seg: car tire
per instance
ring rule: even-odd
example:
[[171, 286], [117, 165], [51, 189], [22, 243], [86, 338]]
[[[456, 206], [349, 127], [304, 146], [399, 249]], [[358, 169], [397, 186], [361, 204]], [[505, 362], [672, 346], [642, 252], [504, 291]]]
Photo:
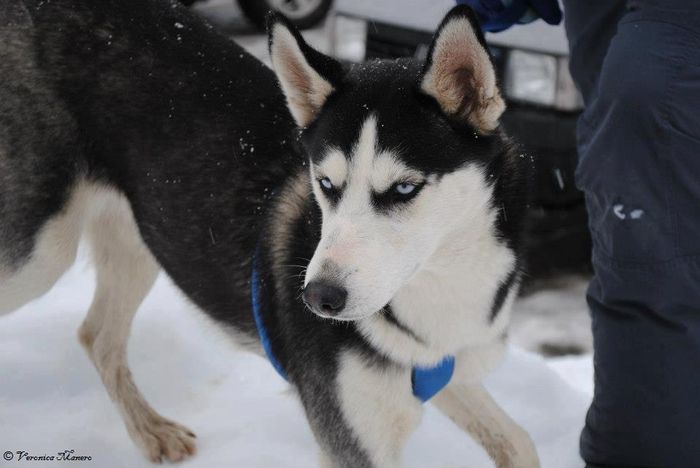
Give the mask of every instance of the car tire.
[[300, 29], [304, 29], [312, 27], [321, 22], [327, 14], [332, 4], [332, 0], [297, 0], [303, 7], [301, 12], [296, 11], [278, 6], [280, 2], [269, 0], [238, 0], [241, 9], [246, 17], [259, 29], [264, 30], [265, 26], [266, 17], [269, 11], [275, 9], [284, 14]]

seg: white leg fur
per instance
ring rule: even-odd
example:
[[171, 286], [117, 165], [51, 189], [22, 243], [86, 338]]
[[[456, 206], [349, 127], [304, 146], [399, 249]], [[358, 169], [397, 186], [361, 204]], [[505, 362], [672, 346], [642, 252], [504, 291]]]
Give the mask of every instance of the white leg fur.
[[333, 463], [331, 459], [326, 453], [322, 452], [320, 454], [319, 460], [319, 464], [320, 468], [336, 468], [335, 464]]
[[88, 202], [94, 194], [94, 188], [85, 184], [79, 184], [62, 212], [47, 222], [38, 233], [33, 251], [29, 260], [16, 271], [9, 271], [0, 265], [0, 314], [11, 312], [32, 300], [37, 298], [48, 292], [65, 271], [74, 263]]
[[343, 415], [357, 437], [361, 446], [369, 456], [373, 466], [380, 468], [399, 468], [401, 455], [406, 440], [417, 426], [422, 415], [422, 406], [410, 391], [410, 371], [396, 368], [386, 368], [368, 363], [358, 354], [348, 351], [342, 357], [337, 381]]
[[195, 452], [194, 435], [190, 430], [161, 416], [152, 409], [142, 396], [133, 381], [127, 362], [127, 342], [133, 318], [140, 304], [151, 288], [158, 273], [158, 265], [142, 241], [127, 202], [122, 196], [115, 193], [109, 193], [101, 198], [86, 228], [92, 246], [97, 276], [97, 290], [87, 316], [79, 331], [79, 338], [99, 373], [109, 395], [121, 412], [129, 434], [152, 462], [183, 460]]
[[432, 399], [433, 404], [483, 446], [498, 468], [540, 468], [539, 460], [533, 443], [528, 434], [503, 411], [488, 393], [480, 383], [466, 383], [453, 379], [452, 383]]

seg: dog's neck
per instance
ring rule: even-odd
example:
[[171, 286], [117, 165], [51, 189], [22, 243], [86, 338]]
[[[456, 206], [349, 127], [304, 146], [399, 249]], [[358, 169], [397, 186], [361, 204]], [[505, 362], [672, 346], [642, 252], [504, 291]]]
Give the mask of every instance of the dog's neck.
[[[358, 322], [358, 329], [373, 345], [396, 361], [412, 365], [416, 364], [431, 365], [467, 347], [484, 345], [500, 338], [503, 334], [509, 318], [509, 307], [515, 294], [512, 290], [507, 297], [502, 311], [491, 321], [491, 310], [499, 286], [514, 269], [516, 261], [513, 251], [500, 241], [495, 234], [496, 213], [490, 209], [490, 215], [478, 218], [465, 219], [463, 225], [446, 236], [422, 268], [399, 290], [390, 303], [393, 321], [380, 312]], [[473, 219], [482, 219], [488, 221], [479, 225], [473, 223]]]

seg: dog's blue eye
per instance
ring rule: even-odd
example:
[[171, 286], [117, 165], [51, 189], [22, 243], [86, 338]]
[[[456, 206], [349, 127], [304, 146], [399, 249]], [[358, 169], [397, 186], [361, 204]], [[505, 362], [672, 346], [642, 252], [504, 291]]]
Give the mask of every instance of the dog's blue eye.
[[383, 193], [374, 192], [372, 196], [374, 206], [381, 211], [387, 211], [392, 209], [392, 208], [407, 204], [419, 194], [426, 183], [424, 182], [413, 183], [407, 182], [399, 182], [401, 183], [396, 183]]
[[396, 192], [402, 195], [408, 195], [412, 193], [416, 188], [416, 185], [408, 183], [400, 183], [395, 186], [395, 188]]
[[335, 204], [340, 199], [342, 192], [342, 187], [338, 187], [334, 185], [328, 177], [318, 178], [319, 185], [324, 197], [329, 200], [331, 204]]

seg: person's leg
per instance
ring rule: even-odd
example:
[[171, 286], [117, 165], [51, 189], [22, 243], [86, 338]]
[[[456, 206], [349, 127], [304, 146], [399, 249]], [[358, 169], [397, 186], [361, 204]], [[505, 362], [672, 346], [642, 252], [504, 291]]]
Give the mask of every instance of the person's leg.
[[570, 50], [570, 72], [587, 105], [592, 99], [604, 58], [607, 53], [610, 42], [616, 31], [618, 22], [626, 10], [626, 0], [563, 0], [564, 12], [564, 22]]
[[[588, 464], [607, 467], [700, 467], [700, 53], [700, 6], [687, 6], [695, 2], [667, 0], [663, 2], [635, 1], [623, 15], [589, 91], [586, 110], [580, 123], [578, 185], [585, 191], [593, 243], [594, 275], [587, 296], [593, 320], [595, 356], [595, 394], [581, 438], [581, 454]], [[579, 44], [579, 53], [585, 53], [585, 46]]]

